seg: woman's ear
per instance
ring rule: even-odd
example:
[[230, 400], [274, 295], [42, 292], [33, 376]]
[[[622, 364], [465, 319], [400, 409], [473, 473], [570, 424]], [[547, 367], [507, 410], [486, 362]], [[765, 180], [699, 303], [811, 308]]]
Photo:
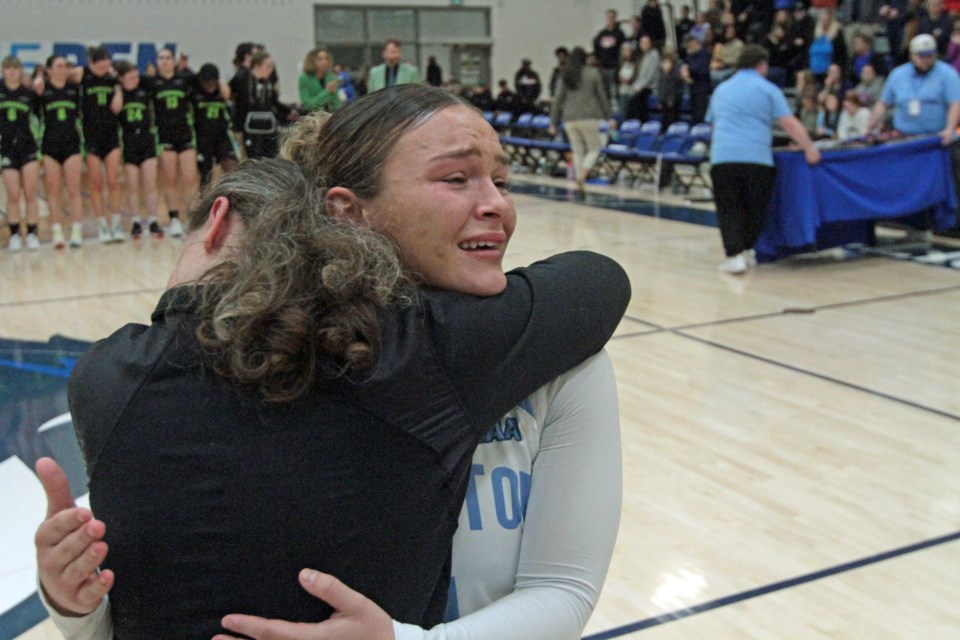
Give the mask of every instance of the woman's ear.
[[336, 220], [358, 223], [364, 222], [363, 207], [360, 198], [350, 189], [343, 187], [333, 187], [327, 190], [325, 198], [325, 207], [327, 215]]

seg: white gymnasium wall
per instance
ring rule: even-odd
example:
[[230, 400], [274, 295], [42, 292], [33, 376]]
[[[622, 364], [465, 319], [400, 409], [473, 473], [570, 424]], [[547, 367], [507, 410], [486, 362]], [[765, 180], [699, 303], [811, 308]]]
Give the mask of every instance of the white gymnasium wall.
[[[195, 69], [205, 62], [215, 62], [227, 79], [232, 73], [230, 64], [236, 43], [247, 40], [263, 42], [275, 58], [282, 83], [282, 94], [287, 100], [295, 101], [298, 68], [306, 51], [313, 46], [314, 30], [313, 8], [315, 4], [363, 5], [450, 6], [450, 0], [342, 0], [316, 3], [309, 0], [0, 0], [0, 55], [7, 55], [15, 45], [26, 62], [40, 62], [52, 52], [54, 43], [90, 43], [107, 42], [132, 44], [133, 59], [139, 43], [176, 43], [179, 50], [188, 53]], [[464, 0], [463, 7], [491, 7], [493, 40], [492, 65], [493, 78], [512, 78], [522, 58], [529, 57], [546, 84], [554, 62], [552, 51], [557, 45], [590, 47], [594, 34], [602, 27], [606, 8], [617, 9], [623, 19], [635, 8], [633, 0]]]

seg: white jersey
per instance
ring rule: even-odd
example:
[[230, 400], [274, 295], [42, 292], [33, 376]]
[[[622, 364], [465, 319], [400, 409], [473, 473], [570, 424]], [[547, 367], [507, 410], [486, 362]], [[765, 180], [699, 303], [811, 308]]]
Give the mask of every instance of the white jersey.
[[[473, 472], [454, 541], [451, 593], [448, 608], [448, 621], [429, 630], [394, 622], [395, 640], [578, 640], [599, 597], [614, 546], [619, 523], [622, 486], [619, 423], [615, 378], [608, 355], [603, 351], [541, 388], [492, 427], [473, 458]], [[109, 640], [112, 636], [107, 599], [94, 614], [80, 618], [63, 618], [47, 606], [53, 620], [68, 640]]]
[[393, 623], [397, 640], [578, 640], [599, 597], [611, 557], [619, 524], [622, 486], [619, 421], [615, 379], [608, 355], [602, 352], [535, 392], [528, 400], [508, 413], [489, 433], [474, 455], [471, 481], [453, 544], [453, 579], [448, 608], [448, 622], [427, 631], [411, 625]]

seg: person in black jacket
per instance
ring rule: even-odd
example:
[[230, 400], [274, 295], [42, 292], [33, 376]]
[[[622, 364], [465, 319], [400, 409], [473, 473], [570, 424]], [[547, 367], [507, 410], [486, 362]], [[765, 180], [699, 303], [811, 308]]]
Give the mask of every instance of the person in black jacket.
[[296, 118], [296, 112], [292, 107], [280, 102], [275, 83], [272, 79], [274, 64], [270, 54], [265, 51], [259, 51], [252, 57], [250, 70], [246, 77], [246, 81], [235, 98], [236, 114], [242, 126], [243, 138], [248, 158], [273, 157], [277, 153], [281, 125]]
[[596, 57], [603, 82], [608, 97], [616, 97], [617, 87], [616, 77], [620, 64], [620, 54], [622, 45], [626, 37], [619, 24], [616, 10], [610, 9], [606, 11], [606, 25], [593, 39], [593, 53]]
[[648, 0], [647, 5], [641, 10], [641, 25], [642, 33], [650, 37], [655, 48], [661, 52], [666, 41], [666, 28], [661, 9], [658, 0]]

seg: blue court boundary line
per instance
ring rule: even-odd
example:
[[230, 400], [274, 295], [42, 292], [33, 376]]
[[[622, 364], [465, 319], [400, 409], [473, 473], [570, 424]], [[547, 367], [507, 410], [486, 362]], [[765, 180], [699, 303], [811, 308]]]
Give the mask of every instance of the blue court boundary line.
[[606, 640], [686, 618], [701, 613], [713, 610], [786, 589], [815, 581], [922, 550], [960, 540], [960, 531], [832, 567], [716, 599], [687, 608], [681, 609], [595, 634], [583, 637], [583, 640]]
[[33, 594], [12, 608], [0, 614], [0, 640], [12, 640], [34, 627], [48, 617], [47, 611], [43, 606], [37, 593]]

